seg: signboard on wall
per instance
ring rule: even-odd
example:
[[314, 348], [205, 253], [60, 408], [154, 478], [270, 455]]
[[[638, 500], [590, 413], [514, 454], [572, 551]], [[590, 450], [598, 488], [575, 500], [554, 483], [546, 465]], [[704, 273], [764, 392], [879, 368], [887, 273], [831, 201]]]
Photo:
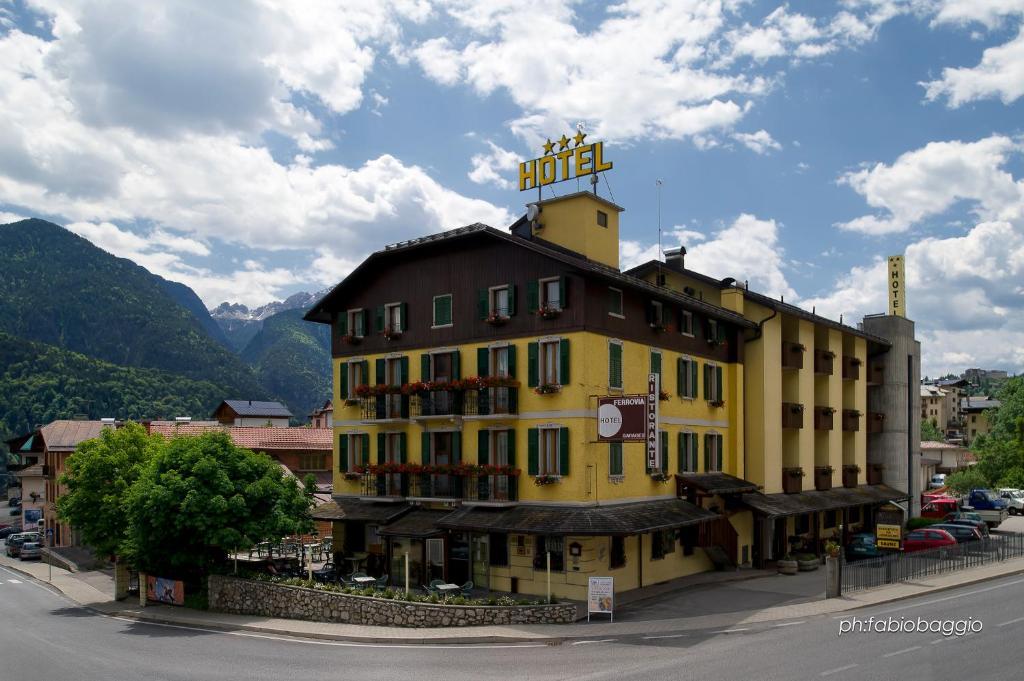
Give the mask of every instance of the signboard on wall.
[[889, 302], [888, 311], [889, 315], [906, 317], [905, 273], [903, 256], [888, 256], [888, 298]]
[[646, 421], [647, 399], [646, 395], [624, 395], [614, 396], [598, 397], [598, 440], [602, 442], [646, 442]]
[[148, 575], [146, 577], [146, 600], [179, 606], [184, 604], [184, 585], [182, 581]]
[[901, 510], [897, 507], [888, 504], [876, 510], [875, 514], [876, 532], [876, 544], [879, 549], [901, 549], [903, 515]]
[[659, 415], [660, 383], [660, 375], [656, 373], [649, 373], [648, 378], [647, 411], [646, 418], [647, 470], [656, 470], [660, 468], [660, 454], [659, 450], [660, 440], [658, 431]]
[[610, 577], [597, 577], [591, 576], [588, 581], [588, 622], [592, 613], [605, 614], [609, 614], [612, 622], [614, 619], [613, 611], [614, 605], [614, 578]]

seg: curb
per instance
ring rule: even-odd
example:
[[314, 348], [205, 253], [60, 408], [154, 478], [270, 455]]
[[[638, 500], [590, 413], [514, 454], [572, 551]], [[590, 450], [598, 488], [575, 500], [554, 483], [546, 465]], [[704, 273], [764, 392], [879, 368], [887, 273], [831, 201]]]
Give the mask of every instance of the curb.
[[47, 588], [55, 593], [75, 602], [78, 603], [77, 601], [65, 593], [58, 587], [51, 583], [38, 578], [33, 574], [27, 571], [11, 565], [4, 564], [0, 564], [0, 567], [13, 571]]

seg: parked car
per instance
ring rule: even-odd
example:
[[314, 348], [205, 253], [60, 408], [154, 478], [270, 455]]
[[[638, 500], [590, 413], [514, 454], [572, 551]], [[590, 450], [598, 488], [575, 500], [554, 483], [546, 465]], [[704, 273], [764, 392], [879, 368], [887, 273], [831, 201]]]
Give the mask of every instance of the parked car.
[[948, 532], [941, 529], [933, 529], [929, 527], [911, 531], [906, 536], [903, 542], [903, 550], [907, 553], [939, 548], [955, 546], [958, 541]]
[[948, 523], [950, 524], [938, 524], [930, 526], [929, 529], [943, 530], [949, 533], [956, 539], [957, 543], [964, 543], [972, 541], [978, 541], [982, 539], [980, 531], [975, 527], [962, 524]]
[[19, 552], [19, 558], [23, 561], [30, 559], [41, 559], [42, 544], [38, 542], [26, 542], [21, 545]]
[[959, 507], [959, 502], [955, 497], [933, 497], [924, 502], [921, 511], [921, 517], [930, 518], [942, 518], [958, 511]]
[[862, 559], [880, 557], [883, 553], [877, 548], [875, 535], [870, 533], [860, 533], [852, 535], [845, 549], [846, 560], [851, 561]]
[[977, 512], [984, 521], [988, 523], [990, 528], [998, 527], [1008, 517], [1007, 503], [994, 492], [988, 489], [977, 488], [971, 490], [964, 500], [962, 505], [963, 509]]
[[944, 522], [948, 522], [952, 520], [966, 519], [981, 522], [985, 522], [979, 513], [972, 511], [956, 511], [947, 514], [943, 519]]
[[1024, 513], [1024, 491], [1016, 489], [1000, 489], [999, 494], [1002, 499], [1006, 501], [1009, 515], [1016, 515]]
[[945, 486], [946, 474], [936, 474], [931, 477], [928, 485], [929, 489], [937, 489]]
[[[976, 528], [983, 538], [989, 536], [989, 530], [988, 525], [984, 521], [965, 517], [961, 517], [959, 518], [952, 518], [945, 520], [942, 524], [952, 524], [968, 526]], [[959, 515], [967, 515], [966, 513]]]
[[12, 507], [21, 506], [21, 497], [13, 497], [8, 500], [8, 506]]
[[315, 581], [327, 583], [337, 582], [339, 575], [333, 562], [327, 562], [320, 569], [313, 570], [312, 574]]
[[19, 555], [21, 546], [26, 542], [36, 541], [37, 543], [40, 539], [39, 533], [19, 533], [9, 537], [6, 541], [6, 555], [10, 557], [18, 557]]
[[16, 527], [11, 526], [0, 529], [0, 539], [6, 539], [11, 536], [17, 534], [21, 532], [21, 527]]

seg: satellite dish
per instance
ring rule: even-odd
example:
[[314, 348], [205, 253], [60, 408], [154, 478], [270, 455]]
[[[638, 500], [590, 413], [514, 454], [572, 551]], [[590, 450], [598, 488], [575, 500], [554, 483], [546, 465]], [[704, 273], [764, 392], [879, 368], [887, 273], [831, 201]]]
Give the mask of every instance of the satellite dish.
[[540, 207], [536, 204], [528, 204], [526, 216], [528, 220], [532, 222], [537, 219], [541, 211]]

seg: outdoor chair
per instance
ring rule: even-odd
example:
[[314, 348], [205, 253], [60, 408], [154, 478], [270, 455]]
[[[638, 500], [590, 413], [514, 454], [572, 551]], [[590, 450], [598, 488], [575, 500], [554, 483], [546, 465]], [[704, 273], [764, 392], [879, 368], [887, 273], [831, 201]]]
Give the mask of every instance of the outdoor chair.
[[355, 580], [357, 578], [367, 577], [368, 575], [364, 572], [353, 572], [350, 576], [350, 580]]
[[435, 590], [428, 586], [424, 585], [421, 584], [420, 588], [423, 590], [424, 594], [428, 596], [436, 593]]
[[460, 587], [460, 591], [463, 596], [469, 597], [474, 586], [474, 584], [472, 581], [468, 581]]
[[378, 578], [375, 584], [375, 589], [382, 591], [388, 589], [388, 583], [389, 575], [385, 574]]
[[444, 580], [439, 579], [435, 579], [430, 582], [430, 586], [431, 590], [436, 592], [438, 586], [446, 584]]

